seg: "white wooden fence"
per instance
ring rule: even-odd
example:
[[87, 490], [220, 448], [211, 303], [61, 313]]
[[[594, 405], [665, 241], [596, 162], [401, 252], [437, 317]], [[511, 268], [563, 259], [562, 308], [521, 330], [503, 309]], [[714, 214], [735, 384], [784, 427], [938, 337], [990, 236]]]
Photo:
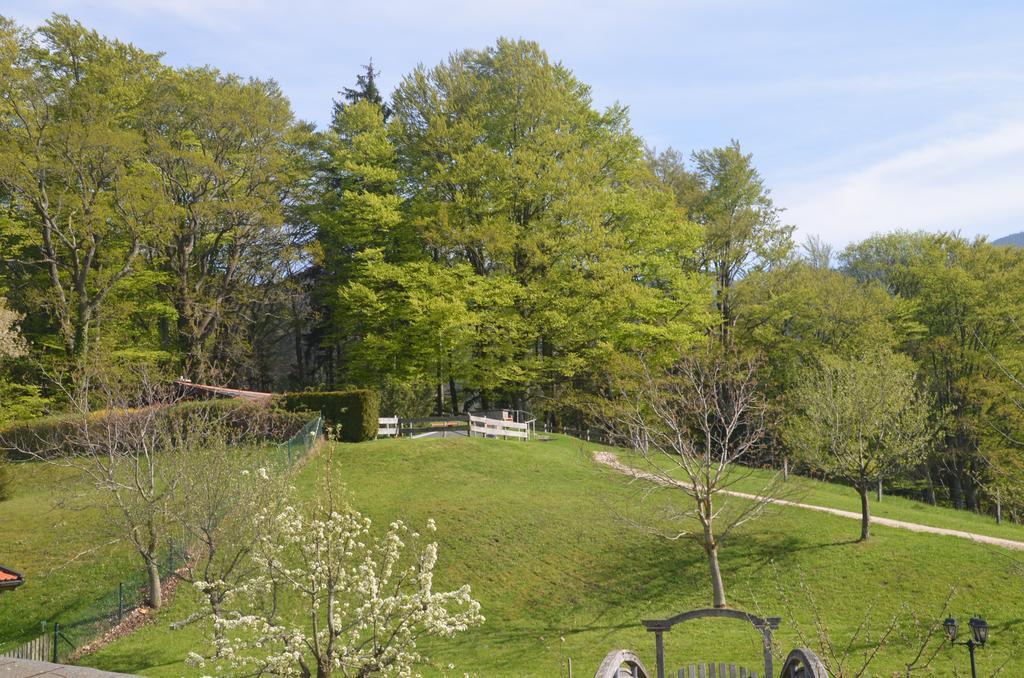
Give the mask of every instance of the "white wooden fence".
[[477, 434], [487, 437], [494, 437], [515, 438], [525, 440], [529, 439], [530, 427], [530, 422], [520, 423], [508, 420], [494, 419], [470, 415], [470, 435]]
[[393, 417], [378, 417], [378, 437], [397, 437], [399, 434], [399, 420], [397, 416]]
[[400, 421], [400, 417], [378, 417], [378, 428], [377, 437], [396, 437], [404, 435], [415, 438], [450, 433], [461, 435], [480, 435], [486, 437], [497, 437], [528, 440], [534, 431], [535, 419], [522, 422], [514, 421], [510, 414], [500, 419], [473, 415], [454, 415], [450, 417], [432, 417], [417, 419], [408, 419]]

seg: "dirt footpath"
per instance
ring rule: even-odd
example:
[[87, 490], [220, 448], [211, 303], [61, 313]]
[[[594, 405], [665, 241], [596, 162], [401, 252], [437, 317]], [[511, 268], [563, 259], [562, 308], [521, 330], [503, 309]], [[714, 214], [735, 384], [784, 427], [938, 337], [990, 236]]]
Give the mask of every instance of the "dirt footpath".
[[[955, 537], [1013, 550], [1024, 551], [1024, 542], [994, 537], [963, 531], [936, 527], [881, 517], [871, 516], [871, 524], [907, 530]], [[668, 486], [673, 485], [685, 488], [684, 482], [670, 481], [658, 475], [631, 467], [619, 461], [614, 453], [603, 451], [596, 451], [593, 455], [594, 460], [619, 472], [631, 477], [645, 480]], [[767, 503], [816, 511], [860, 521], [861, 513], [779, 499], [768, 499]], [[731, 496], [757, 501], [763, 499], [756, 495], [726, 490], [721, 493]]]

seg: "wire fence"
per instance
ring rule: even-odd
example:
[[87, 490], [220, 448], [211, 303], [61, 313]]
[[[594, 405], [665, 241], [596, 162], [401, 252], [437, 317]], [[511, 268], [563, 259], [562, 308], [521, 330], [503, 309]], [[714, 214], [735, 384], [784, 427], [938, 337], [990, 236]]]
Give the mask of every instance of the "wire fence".
[[278, 446], [284, 454], [284, 459], [287, 463], [287, 469], [302, 460], [312, 449], [323, 435], [323, 416], [317, 416], [304, 425], [292, 438]]
[[[145, 568], [141, 567], [134, 572], [126, 575], [103, 595], [84, 606], [60, 614], [58, 618], [41, 624], [34, 638], [17, 646], [4, 648], [0, 642], [0, 656], [49, 661], [60, 663], [73, 659], [82, 648], [100, 637], [122, 621], [137, 608], [144, 606], [148, 599], [149, 575]], [[305, 458], [323, 434], [322, 418], [318, 416], [308, 422], [290, 440], [269, 447], [272, 465], [284, 472]], [[164, 587], [171, 582], [188, 557], [186, 545], [171, 542], [162, 547], [157, 563], [161, 581]]]
[[537, 424], [538, 431], [545, 434], [554, 433], [558, 433], [574, 437], [590, 442], [595, 442], [608, 445], [615, 445], [614, 441], [610, 439], [605, 431], [599, 428], [578, 428], [563, 426], [550, 425], [546, 422]]

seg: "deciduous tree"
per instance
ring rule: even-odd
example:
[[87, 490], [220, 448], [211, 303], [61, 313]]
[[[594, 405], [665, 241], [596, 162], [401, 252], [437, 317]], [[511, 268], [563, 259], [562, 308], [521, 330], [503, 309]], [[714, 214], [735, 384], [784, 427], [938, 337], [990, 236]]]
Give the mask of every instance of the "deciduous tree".
[[[233, 675], [275, 674], [327, 678], [339, 673], [348, 676], [365, 676], [382, 673], [410, 675], [415, 666], [427, 660], [416, 647], [419, 639], [429, 636], [450, 637], [483, 622], [479, 604], [472, 598], [468, 585], [448, 591], [435, 590], [434, 573], [439, 547], [398, 519], [391, 523], [384, 535], [373, 535], [370, 520], [352, 509], [333, 506], [326, 499], [305, 509], [286, 507], [278, 512], [264, 510], [260, 521], [267, 526], [253, 545], [256, 574], [231, 594], [226, 611], [214, 621], [223, 632], [215, 641], [216, 653], [209, 659], [193, 652], [191, 662], [202, 665], [210, 662], [228, 667]], [[293, 618], [288, 613], [297, 606], [302, 613]], [[425, 528], [433, 533], [433, 520]]]
[[793, 391], [792, 402], [796, 412], [787, 423], [786, 442], [806, 462], [830, 477], [843, 480], [851, 484], [860, 496], [862, 514], [860, 540], [868, 540], [870, 533], [869, 489], [880, 479], [911, 469], [923, 459], [933, 439], [927, 400], [918, 392], [912, 363], [904, 356], [881, 350], [853, 359], [826, 357], [821, 360], [819, 366], [808, 369]]
[[[672, 539], [691, 537], [701, 544], [707, 558], [714, 607], [727, 607], [727, 596], [719, 562], [719, 549], [731, 530], [757, 516], [773, 496], [776, 486], [774, 479], [766, 483], [753, 501], [730, 501], [722, 492], [751, 475], [743, 463], [755, 457], [765, 441], [765, 402], [757, 387], [755, 362], [723, 358], [717, 349], [684, 358], [666, 373], [646, 373], [638, 386], [633, 382], [617, 394], [616, 401], [606, 405], [603, 415], [612, 437], [640, 454], [649, 472], [657, 477], [661, 486], [679, 490], [686, 496], [685, 505], [670, 517], [678, 525], [666, 536]], [[696, 531], [689, 523], [696, 522]]]
[[112, 292], [138, 270], [143, 251], [159, 242], [168, 222], [168, 205], [160, 197], [160, 177], [146, 160], [140, 113], [153, 93], [153, 84], [163, 70], [157, 56], [105, 38], [58, 14], [37, 31], [26, 30], [3, 18], [0, 27], [0, 184], [9, 198], [9, 216], [27, 227], [31, 237], [16, 261], [25, 275], [43, 274], [45, 280], [35, 301], [50, 314], [68, 357], [75, 358], [88, 352], [93, 331]]

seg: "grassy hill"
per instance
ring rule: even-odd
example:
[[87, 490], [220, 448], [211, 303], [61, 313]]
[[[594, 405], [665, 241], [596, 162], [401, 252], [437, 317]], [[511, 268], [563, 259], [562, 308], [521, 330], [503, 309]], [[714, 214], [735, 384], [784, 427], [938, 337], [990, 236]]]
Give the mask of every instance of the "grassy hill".
[[[41, 623], [56, 620], [66, 625], [94, 617], [99, 612], [96, 602], [103, 598], [101, 607], [116, 609], [118, 581], [142, 580], [142, 564], [126, 545], [116, 542], [116, 533], [105, 529], [100, 511], [83, 507], [88, 505], [88, 488], [78, 483], [72, 469], [37, 463], [20, 463], [12, 466], [14, 497], [0, 504], [0, 564], [21, 572], [27, 583], [13, 592], [0, 595], [0, 650], [38, 635]], [[76, 495], [74, 502], [61, 501], [69, 493]]]
[[[560, 676], [565, 657], [572, 657], [575, 675], [589, 675], [610, 648], [630, 647], [653, 665], [653, 638], [639, 627], [639, 619], [660, 617], [707, 604], [711, 598], [703, 555], [695, 542], [662, 540], [637, 526], [651, 524], [651, 515], [683, 500], [679, 493], [666, 490], [644, 499], [638, 486], [589, 460], [594, 445], [567, 438], [527, 443], [460, 438], [441, 440], [386, 440], [335, 447], [334, 474], [346, 484], [353, 503], [380, 524], [398, 516], [419, 524], [435, 517], [440, 541], [439, 585], [470, 583], [488, 621], [482, 626], [453, 640], [433, 643], [426, 651], [438, 664], [424, 673], [443, 676], [442, 667], [455, 663], [453, 675]], [[870, 543], [852, 543], [857, 530], [854, 521], [800, 509], [780, 508], [733, 533], [722, 554], [725, 580], [733, 607], [784, 617], [778, 636], [780, 652], [796, 645], [795, 623], [813, 635], [813, 611], [796, 589], [805, 584], [836, 644], [844, 647], [868, 611], [871, 634], [854, 645], [854, 653], [865, 651], [893, 614], [914, 612], [925, 622], [936, 617], [951, 586], [959, 588], [949, 611], [963, 620], [978, 612], [992, 624], [991, 643], [978, 654], [984, 675], [1005, 662], [1004, 676], [1024, 672], [1024, 626], [1019, 612], [1024, 601], [1024, 575], [1008, 553], [963, 540], [876, 527]], [[169, 629], [169, 622], [185, 618], [196, 602], [189, 591], [181, 590], [172, 605], [158, 614], [155, 623], [85, 659], [92, 666], [160, 676], [199, 675], [181, 663], [186, 652], [203, 644], [202, 628]], [[735, 661], [758, 669], [760, 653], [756, 633], [737, 621], [691, 622], [668, 635], [666, 644], [670, 667], [699, 660]], [[990, 533], [995, 526], [985, 518], [886, 499], [877, 512], [910, 512], [920, 522]], [[881, 650], [872, 675], [886, 675], [901, 669], [916, 646], [905, 627]], [[795, 490], [807, 499], [845, 503], [848, 489], [801, 481]], [[931, 675], [950, 675], [965, 668], [966, 651], [942, 647]], [[326, 466], [320, 458], [303, 469], [295, 480], [300, 494], [311, 497]], [[18, 613], [13, 595], [0, 598], [0, 617]], [[1024, 528], [1003, 526], [999, 535], [1024, 539]]]

